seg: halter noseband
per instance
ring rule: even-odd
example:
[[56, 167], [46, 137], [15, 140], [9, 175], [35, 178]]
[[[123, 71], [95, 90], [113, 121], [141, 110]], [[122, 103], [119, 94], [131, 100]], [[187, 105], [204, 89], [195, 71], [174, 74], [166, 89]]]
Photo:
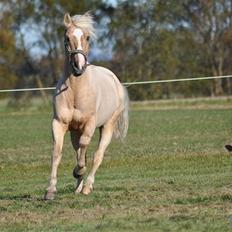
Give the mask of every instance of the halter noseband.
[[[83, 51], [78, 49], [74, 50], [71, 50], [68, 43], [66, 35], [64, 35], [64, 42], [65, 50], [67, 51], [69, 59], [69, 62], [72, 67], [73, 72], [74, 76], [79, 76], [84, 73], [85, 70], [87, 66], [87, 56]], [[78, 53], [82, 54], [85, 60], [85, 65], [81, 68], [83, 69], [79, 69], [76, 64], [74, 58], [77, 53], [78, 55]]]

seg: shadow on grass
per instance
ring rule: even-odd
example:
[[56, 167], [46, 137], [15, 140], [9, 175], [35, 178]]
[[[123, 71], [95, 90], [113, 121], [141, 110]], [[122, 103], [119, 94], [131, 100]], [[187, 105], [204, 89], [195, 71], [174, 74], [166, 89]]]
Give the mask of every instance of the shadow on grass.
[[33, 200], [34, 198], [34, 200], [36, 199], [29, 194], [19, 194], [17, 195], [0, 195], [0, 200]]
[[[46, 191], [44, 188], [44, 191], [42, 190], [36, 193], [35, 192], [27, 193], [14, 193], [16, 194], [10, 193], [4, 194], [0, 194], [0, 200], [4, 200], [21, 201], [45, 201], [44, 199], [44, 195]], [[63, 196], [67, 194], [74, 193], [75, 188], [74, 187], [72, 184], [70, 184], [63, 187], [64, 188], [59, 188], [58, 191], [58, 196], [62, 197]], [[12, 191], [13, 193], [13, 190]]]

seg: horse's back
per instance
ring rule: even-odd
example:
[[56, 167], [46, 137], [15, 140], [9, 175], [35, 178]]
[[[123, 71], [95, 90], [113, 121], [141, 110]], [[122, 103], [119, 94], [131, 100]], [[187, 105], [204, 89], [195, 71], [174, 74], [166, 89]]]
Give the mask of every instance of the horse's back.
[[104, 124], [120, 106], [122, 103], [124, 91], [123, 93], [123, 87], [122, 85], [114, 73], [107, 69], [99, 66], [96, 66], [92, 65], [88, 68], [90, 68], [90, 82], [95, 94], [96, 100], [96, 112], [97, 126], [100, 126]]

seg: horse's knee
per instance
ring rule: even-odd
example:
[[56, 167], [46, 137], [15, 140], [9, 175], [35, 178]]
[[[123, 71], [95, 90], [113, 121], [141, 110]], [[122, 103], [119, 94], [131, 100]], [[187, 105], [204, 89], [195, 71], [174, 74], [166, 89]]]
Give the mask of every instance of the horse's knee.
[[90, 144], [91, 138], [90, 136], [82, 135], [80, 138], [80, 142], [79, 140], [80, 146], [86, 146]]
[[94, 116], [89, 119], [89, 120], [86, 124], [83, 131], [83, 134], [81, 135], [79, 143], [80, 143], [80, 146], [85, 146], [89, 145], [90, 142], [95, 130], [96, 126], [95, 122], [95, 118]]

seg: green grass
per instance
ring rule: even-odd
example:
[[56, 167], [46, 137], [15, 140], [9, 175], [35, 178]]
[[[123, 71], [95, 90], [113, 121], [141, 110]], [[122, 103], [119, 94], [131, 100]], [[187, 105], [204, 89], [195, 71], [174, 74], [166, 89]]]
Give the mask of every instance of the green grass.
[[[75, 165], [75, 156], [67, 133], [63, 153], [63, 158], [59, 168], [58, 189], [58, 194], [55, 200], [51, 202], [44, 202], [42, 198], [47, 185], [50, 172], [50, 156], [52, 148], [50, 131], [51, 113], [45, 112], [0, 112], [0, 231], [230, 231], [232, 227], [232, 157], [224, 149], [224, 144], [232, 139], [232, 109], [180, 109], [156, 110], [150, 106], [146, 109], [137, 107], [130, 113], [130, 127], [127, 140], [122, 144], [114, 140], [107, 151], [102, 165], [98, 170], [93, 192], [89, 196], [74, 195], [74, 185], [75, 181], [72, 175], [72, 170]], [[91, 164], [92, 155], [97, 143], [97, 133], [88, 151], [88, 163]]]

